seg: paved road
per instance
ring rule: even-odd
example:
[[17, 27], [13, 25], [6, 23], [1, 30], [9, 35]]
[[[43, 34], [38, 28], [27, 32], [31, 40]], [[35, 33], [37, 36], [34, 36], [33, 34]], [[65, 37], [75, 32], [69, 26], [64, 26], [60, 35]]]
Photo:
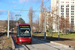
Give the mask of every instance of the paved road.
[[32, 44], [31, 45], [27, 44], [29, 45], [17, 45], [16, 43], [15, 47], [16, 45], [16, 49], [14, 50], [71, 50], [71, 49], [59, 46], [55, 45], [50, 43], [50, 41], [43, 41], [36, 38], [33, 38], [32, 40]]

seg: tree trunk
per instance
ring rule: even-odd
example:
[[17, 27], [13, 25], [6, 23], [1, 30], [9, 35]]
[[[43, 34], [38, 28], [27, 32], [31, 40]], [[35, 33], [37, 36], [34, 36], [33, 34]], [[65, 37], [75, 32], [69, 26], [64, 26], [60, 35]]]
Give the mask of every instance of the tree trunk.
[[52, 36], [52, 26], [51, 28], [51, 38]]

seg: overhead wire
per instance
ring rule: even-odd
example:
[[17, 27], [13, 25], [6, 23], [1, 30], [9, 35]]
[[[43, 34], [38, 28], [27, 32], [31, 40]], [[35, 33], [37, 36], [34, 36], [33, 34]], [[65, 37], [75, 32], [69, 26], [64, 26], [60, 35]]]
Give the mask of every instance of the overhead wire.
[[[23, 10], [24, 6], [26, 2], [26, 0], [25, 0], [21, 10], [20, 10], [19, 14], [21, 14]], [[20, 16], [21, 18], [21, 15], [17, 15], [15, 16]], [[16, 0], [16, 1], [17, 1], [18, 0]]]
[[[48, 1], [44, 4], [47, 4], [49, 0], [46, 0]], [[40, 8], [38, 6], [38, 8], [36, 10]], [[39, 10], [39, 12], [40, 12], [40, 11]]]
[[20, 13], [20, 15], [22, 11], [26, 2], [27, 1], [25, 1], [21, 10]]
[[[48, 1], [44, 4], [47, 4], [49, 0], [46, 0]], [[36, 10], [40, 8], [38, 6], [38, 8]]]
[[47, 4], [49, 1], [50, 0], [46, 0], [48, 1], [44, 4]]

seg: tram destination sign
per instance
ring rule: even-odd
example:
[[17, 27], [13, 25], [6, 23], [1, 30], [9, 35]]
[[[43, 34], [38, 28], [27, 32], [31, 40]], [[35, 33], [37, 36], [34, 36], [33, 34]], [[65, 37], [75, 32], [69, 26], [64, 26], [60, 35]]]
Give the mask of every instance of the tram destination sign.
[[19, 26], [22, 28], [29, 28], [31, 26]]

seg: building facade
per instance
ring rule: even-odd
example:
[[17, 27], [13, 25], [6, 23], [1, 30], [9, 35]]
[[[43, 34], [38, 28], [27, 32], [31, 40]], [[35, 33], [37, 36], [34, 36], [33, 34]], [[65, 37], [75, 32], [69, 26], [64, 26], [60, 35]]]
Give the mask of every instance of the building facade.
[[[51, 12], [53, 9], [54, 8], [59, 10], [55, 13], [59, 15], [59, 17], [62, 17], [67, 18], [68, 16], [69, 20], [69, 21], [71, 25], [73, 31], [75, 31], [75, 0], [51, 0]], [[57, 27], [53, 26], [56, 27], [54, 29]]]

